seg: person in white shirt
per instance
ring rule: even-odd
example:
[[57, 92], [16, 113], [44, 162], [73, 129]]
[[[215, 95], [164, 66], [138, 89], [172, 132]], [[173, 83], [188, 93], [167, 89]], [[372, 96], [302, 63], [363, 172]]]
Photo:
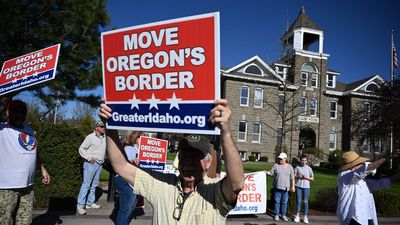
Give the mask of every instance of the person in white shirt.
[[85, 161], [83, 164], [83, 180], [77, 200], [77, 215], [86, 215], [86, 209], [99, 209], [101, 206], [95, 203], [95, 189], [99, 183], [99, 179], [102, 168], [102, 165], [104, 162], [106, 143], [105, 144], [104, 125], [102, 122], [96, 122], [94, 132], [88, 135], [83, 142], [79, 148], [79, 152], [81, 156]]
[[0, 144], [1, 148], [0, 153], [0, 224], [13, 224], [13, 214], [16, 210], [15, 220], [15, 224], [24, 225], [29, 225], [32, 221], [32, 213], [34, 194], [33, 188], [36, 169], [40, 169], [43, 178], [41, 182], [47, 186], [50, 182], [50, 176], [42, 163], [38, 161], [37, 142], [35, 132], [26, 124], [27, 112], [27, 107], [25, 103], [19, 100], [12, 100], [8, 105], [6, 113], [7, 115], [7, 122], [0, 125]]
[[343, 163], [339, 171], [338, 180], [338, 200], [337, 215], [341, 225], [377, 225], [378, 223], [374, 199], [373, 196], [372, 191], [383, 188], [390, 187], [391, 183], [400, 178], [400, 171], [391, 177], [376, 180], [366, 178], [370, 174], [374, 174], [377, 168], [385, 162], [385, 159], [383, 158], [371, 163], [367, 162], [369, 159], [358, 155], [355, 151], [350, 151], [343, 153], [342, 158]]
[[296, 216], [294, 220], [295, 223], [300, 222], [300, 216], [301, 206], [302, 200], [304, 203], [304, 215], [303, 222], [307, 224], [309, 223], [308, 218], [308, 208], [309, 204], [308, 203], [310, 192], [310, 182], [314, 180], [314, 176], [313, 171], [311, 167], [307, 165], [308, 161], [307, 155], [301, 155], [300, 158], [300, 165], [296, 167], [294, 171], [296, 180], [296, 191], [297, 197]]

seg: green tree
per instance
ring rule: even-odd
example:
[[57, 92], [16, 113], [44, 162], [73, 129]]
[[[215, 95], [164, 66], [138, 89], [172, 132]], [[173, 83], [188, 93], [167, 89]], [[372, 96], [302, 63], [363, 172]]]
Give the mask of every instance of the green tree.
[[[352, 129], [352, 137], [360, 143], [362, 143], [366, 137], [369, 141], [380, 140], [384, 140], [390, 137], [391, 127], [393, 127], [394, 137], [399, 137], [400, 123], [400, 80], [397, 79], [392, 82], [387, 82], [380, 85], [379, 89], [374, 92], [372, 98], [368, 101], [369, 105], [369, 109], [367, 109], [360, 103], [359, 107], [354, 107], [351, 113]], [[394, 138], [395, 142], [395, 147], [400, 147], [400, 143], [397, 138]]]
[[[100, 35], [99, 29], [106, 26], [110, 20], [107, 13], [105, 0], [88, 0], [84, 1], [64, 0], [54, 0], [50, 1], [40, 0], [31, 0], [27, 1], [19, 0], [14, 1], [0, 0], [0, 63], [12, 58], [46, 47], [56, 44], [61, 43], [60, 56], [57, 69], [57, 74], [54, 80], [26, 88], [21, 91], [31, 91], [34, 96], [38, 97], [43, 101], [49, 112], [56, 107], [57, 102], [64, 103], [68, 100], [79, 100], [92, 105], [98, 105], [100, 98], [94, 95], [86, 95], [78, 96], [75, 90], [92, 90], [101, 84]], [[20, 90], [1, 97], [0, 110], [4, 113], [4, 107]]]

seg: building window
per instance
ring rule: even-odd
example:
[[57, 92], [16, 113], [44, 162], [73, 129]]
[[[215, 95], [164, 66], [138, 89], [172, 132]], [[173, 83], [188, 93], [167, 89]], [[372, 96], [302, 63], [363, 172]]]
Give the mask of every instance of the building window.
[[335, 101], [331, 101], [330, 108], [330, 118], [332, 119], [336, 119], [337, 117], [337, 102]]
[[312, 74], [311, 85], [311, 87], [317, 88], [318, 82], [318, 74]]
[[254, 65], [252, 65], [248, 66], [246, 69], [245, 67], [244, 73], [246, 73], [258, 75], [263, 75], [262, 71], [258, 66]]
[[282, 140], [283, 136], [283, 128], [279, 127], [277, 129], [277, 135], [276, 133], [277, 141], [277, 145], [280, 146], [283, 142], [283, 138]]
[[365, 89], [365, 91], [370, 92], [374, 92], [378, 90], [379, 88], [375, 83], [371, 83], [367, 85]]
[[364, 114], [364, 121], [368, 121], [370, 118], [370, 106], [369, 102], [363, 102]]
[[336, 132], [331, 132], [329, 136], [329, 149], [331, 150], [335, 150], [336, 148], [336, 139], [337, 135]]
[[254, 158], [255, 158], [255, 161], [259, 161], [261, 156], [261, 153], [257, 152], [253, 152], [251, 153]]
[[307, 110], [307, 98], [305, 97], [301, 97], [300, 106], [300, 114], [305, 115]]
[[335, 88], [335, 76], [332, 74], [327, 74], [327, 81], [326, 86], [331, 88]]
[[279, 112], [283, 112], [284, 111], [285, 103], [285, 99], [283, 94], [280, 94], [279, 97]]
[[247, 122], [245, 121], [240, 121], [239, 124], [238, 137], [238, 141], [242, 142], [246, 142], [247, 132]]
[[255, 89], [254, 98], [254, 107], [257, 108], [262, 108], [263, 106], [263, 90], [264, 89], [258, 88]]
[[242, 161], [246, 161], [247, 159], [247, 152], [243, 151], [239, 151], [240, 156]]
[[261, 124], [258, 122], [254, 122], [253, 127], [252, 142], [255, 143], [260, 143], [261, 133]]
[[310, 115], [315, 116], [317, 115], [317, 106], [318, 102], [317, 97], [316, 99], [315, 97], [311, 99], [310, 106]]
[[241, 89], [240, 105], [243, 106], [248, 106], [249, 104], [249, 87], [247, 86], [242, 86]]
[[307, 86], [308, 78], [308, 73], [302, 72], [301, 77], [301, 85], [303, 86]]

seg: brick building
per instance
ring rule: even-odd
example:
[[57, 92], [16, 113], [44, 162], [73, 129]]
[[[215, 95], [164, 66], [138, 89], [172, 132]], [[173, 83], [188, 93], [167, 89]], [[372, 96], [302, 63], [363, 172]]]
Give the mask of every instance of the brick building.
[[324, 31], [312, 21], [302, 8], [297, 18], [281, 38], [281, 58], [269, 65], [259, 57], [255, 56], [230, 68], [221, 68], [222, 86], [222, 96], [229, 100], [233, 111], [231, 128], [242, 158], [247, 159], [251, 154], [258, 159], [262, 156], [269, 156], [269, 161], [273, 161], [275, 157], [275, 149], [285, 149], [290, 157], [296, 157], [304, 148], [317, 148], [328, 154], [335, 149], [344, 150], [354, 149], [363, 151], [367, 154], [371, 153], [378, 154], [382, 151], [382, 142], [374, 140], [373, 145], [367, 137], [363, 144], [358, 144], [350, 138], [351, 124], [351, 109], [357, 107], [364, 107], [366, 117], [368, 116], [369, 102], [373, 99], [370, 93], [385, 81], [378, 75], [371, 76], [347, 85], [337, 80], [341, 73], [328, 67], [328, 62], [330, 55], [323, 51]]

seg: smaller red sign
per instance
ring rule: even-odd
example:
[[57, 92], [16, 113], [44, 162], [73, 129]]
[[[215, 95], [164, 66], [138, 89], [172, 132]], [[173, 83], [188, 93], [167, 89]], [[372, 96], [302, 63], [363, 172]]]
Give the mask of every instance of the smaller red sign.
[[0, 73], [0, 96], [7, 93], [50, 80], [55, 78], [57, 62], [60, 48], [60, 44], [55, 45], [11, 59], [4, 62], [2, 69]]
[[139, 167], [160, 170], [164, 170], [166, 159], [168, 147], [168, 141], [166, 140], [148, 137], [142, 136], [140, 137], [139, 146]]

